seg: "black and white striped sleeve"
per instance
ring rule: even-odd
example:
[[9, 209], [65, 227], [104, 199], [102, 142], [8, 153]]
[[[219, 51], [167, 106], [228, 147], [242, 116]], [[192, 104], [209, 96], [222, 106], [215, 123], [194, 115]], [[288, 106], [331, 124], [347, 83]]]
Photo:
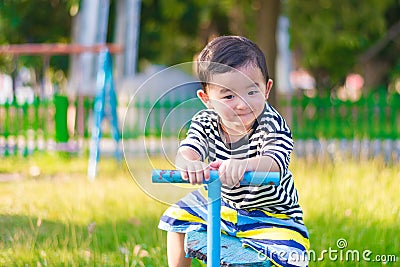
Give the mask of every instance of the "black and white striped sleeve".
[[278, 165], [280, 170], [281, 178], [286, 174], [290, 160], [290, 155], [293, 149], [293, 141], [291, 131], [282, 117], [278, 116], [279, 117], [275, 117], [275, 120], [270, 120], [268, 123], [269, 128], [267, 132], [264, 136], [263, 145], [260, 153], [264, 156], [268, 156], [274, 159]]
[[185, 139], [180, 142], [180, 147], [187, 147], [197, 152], [201, 157], [204, 162], [208, 155], [208, 147], [207, 132], [206, 128], [208, 128], [209, 121], [205, 112], [200, 112], [193, 117], [186, 137]]

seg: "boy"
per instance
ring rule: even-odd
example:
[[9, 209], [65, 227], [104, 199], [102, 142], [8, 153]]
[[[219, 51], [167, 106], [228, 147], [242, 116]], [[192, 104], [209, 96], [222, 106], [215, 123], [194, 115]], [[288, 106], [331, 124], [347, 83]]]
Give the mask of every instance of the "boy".
[[[177, 153], [176, 166], [181, 172], [183, 178], [194, 184], [201, 184], [203, 179], [208, 180], [210, 169], [217, 169], [222, 183], [221, 206], [221, 228], [224, 234], [238, 236], [244, 245], [250, 246], [269, 258], [276, 266], [307, 266], [306, 252], [309, 248], [308, 232], [302, 221], [302, 211], [298, 203], [298, 198], [291, 173], [288, 168], [293, 143], [290, 130], [281, 115], [266, 102], [273, 83], [269, 77], [264, 55], [257, 45], [244, 37], [234, 36], [222, 36], [211, 41], [200, 54], [197, 63], [197, 72], [203, 88], [196, 93], [207, 108], [196, 114], [193, 118], [187, 136], [181, 143]], [[159, 228], [168, 231], [167, 242], [168, 266], [190, 266], [192, 260], [185, 258], [184, 245], [184, 233], [195, 230], [206, 230], [207, 208], [206, 191], [201, 189], [189, 194], [167, 210], [160, 220]], [[279, 186], [239, 186], [245, 171], [280, 171], [281, 179]]]

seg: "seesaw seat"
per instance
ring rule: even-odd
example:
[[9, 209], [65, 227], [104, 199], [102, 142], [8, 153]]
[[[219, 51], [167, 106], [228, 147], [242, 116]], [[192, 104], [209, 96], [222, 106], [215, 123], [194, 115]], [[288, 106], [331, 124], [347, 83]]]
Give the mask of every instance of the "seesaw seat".
[[[255, 251], [250, 248], [242, 247], [242, 244], [238, 238], [221, 234], [221, 257], [220, 266], [228, 266], [233, 267], [246, 266], [263, 267], [267, 267], [271, 266], [270, 261], [266, 260], [262, 257]], [[206, 263], [207, 259], [207, 231], [193, 231], [186, 234], [185, 241], [185, 249], [188, 257], [192, 258], [196, 258], [201, 260]]]

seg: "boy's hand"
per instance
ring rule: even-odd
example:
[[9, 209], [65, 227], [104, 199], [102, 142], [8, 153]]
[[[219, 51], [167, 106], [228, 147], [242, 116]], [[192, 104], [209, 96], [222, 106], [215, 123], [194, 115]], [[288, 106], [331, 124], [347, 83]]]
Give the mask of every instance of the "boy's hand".
[[247, 169], [249, 163], [245, 160], [232, 159], [228, 159], [228, 160], [212, 162], [210, 165], [211, 170], [212, 169], [218, 169], [219, 175], [219, 176], [221, 183], [230, 187], [238, 187], [240, 186], [240, 182], [243, 178], [244, 174]]
[[179, 166], [179, 167], [181, 174], [183, 180], [189, 180], [189, 181], [192, 185], [199, 184], [203, 184], [204, 180], [208, 181], [210, 178], [209, 166], [203, 162], [201, 161], [186, 161], [183, 165]]
[[175, 163], [176, 167], [181, 173], [182, 179], [187, 180], [192, 184], [203, 184], [204, 180], [208, 181], [210, 179], [209, 166], [202, 161], [201, 162], [201, 157], [198, 153], [193, 150], [186, 147], [181, 147], [178, 151]]

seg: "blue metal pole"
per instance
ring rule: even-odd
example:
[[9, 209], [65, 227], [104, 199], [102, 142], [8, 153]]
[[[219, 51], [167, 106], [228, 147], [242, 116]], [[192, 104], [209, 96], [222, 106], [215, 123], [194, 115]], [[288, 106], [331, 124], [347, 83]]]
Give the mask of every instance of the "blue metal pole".
[[[207, 237], [207, 267], [215, 267], [220, 266], [221, 235], [220, 226], [221, 216], [220, 211], [221, 213], [220, 197], [221, 199], [221, 183], [216, 173], [216, 178], [211, 176], [211, 180], [215, 180], [208, 185], [208, 200]], [[209, 175], [215, 175], [215, 173], [213, 173]]]
[[105, 114], [108, 118], [111, 125], [111, 133], [116, 145], [115, 156], [118, 161], [120, 161], [122, 157], [120, 147], [120, 136], [118, 124], [117, 107], [117, 99], [114, 84], [112, 68], [112, 61], [111, 54], [107, 51], [105, 56], [106, 58], [106, 62], [105, 64], [107, 68], [105, 72], [105, 91], [106, 89], [105, 98]]
[[97, 165], [99, 158], [99, 149], [101, 134], [101, 124], [105, 114], [105, 100], [106, 96], [105, 83], [106, 74], [109, 69], [107, 65], [106, 56], [106, 52], [104, 51], [100, 53], [99, 58], [98, 67], [96, 88], [97, 92], [96, 94], [93, 112], [93, 122], [90, 145], [90, 152], [88, 168], [88, 176], [89, 180], [94, 181], [96, 176]]
[[97, 164], [99, 160], [99, 148], [102, 131], [100, 127], [105, 116], [110, 120], [112, 136], [116, 144], [116, 150], [115, 154], [118, 161], [120, 160], [122, 156], [120, 150], [120, 136], [118, 126], [118, 121], [116, 109], [117, 105], [117, 100], [114, 85], [112, 69], [112, 62], [111, 55], [108, 50], [100, 51], [99, 57], [97, 79], [97, 96], [96, 94], [93, 116], [92, 136], [90, 146], [90, 153], [88, 169], [88, 178], [91, 180], [95, 180], [97, 169]]

